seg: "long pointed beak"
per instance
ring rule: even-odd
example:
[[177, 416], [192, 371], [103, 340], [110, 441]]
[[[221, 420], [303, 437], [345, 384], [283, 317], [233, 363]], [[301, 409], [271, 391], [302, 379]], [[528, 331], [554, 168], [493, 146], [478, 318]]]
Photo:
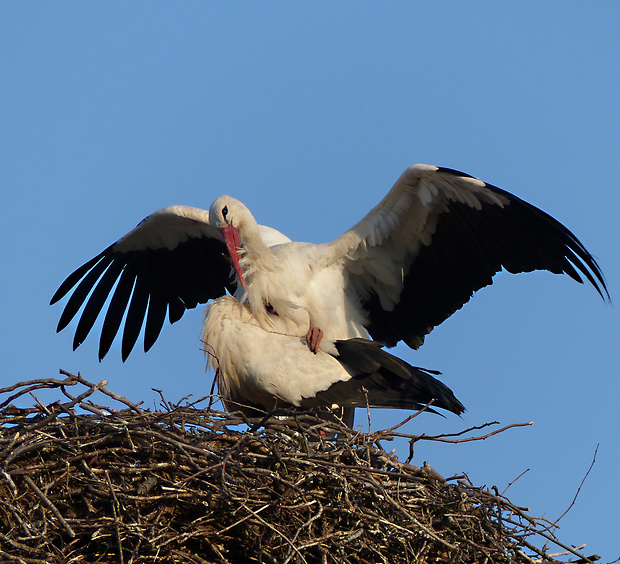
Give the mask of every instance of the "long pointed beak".
[[237, 274], [239, 281], [244, 289], [246, 286], [243, 275], [244, 274], [239, 261], [240, 257], [240, 252], [241, 247], [238, 229], [232, 225], [228, 225], [221, 229], [228, 252], [234, 268]]

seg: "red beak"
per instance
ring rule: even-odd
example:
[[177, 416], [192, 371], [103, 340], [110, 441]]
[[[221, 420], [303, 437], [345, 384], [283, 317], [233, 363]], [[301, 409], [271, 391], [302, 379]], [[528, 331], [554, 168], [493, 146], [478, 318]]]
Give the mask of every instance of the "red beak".
[[242, 269], [239, 262], [240, 256], [239, 252], [241, 248], [240, 240], [238, 230], [237, 228], [230, 224], [220, 230], [223, 234], [225, 243], [233, 266], [237, 274], [239, 281], [244, 289], [246, 286]]

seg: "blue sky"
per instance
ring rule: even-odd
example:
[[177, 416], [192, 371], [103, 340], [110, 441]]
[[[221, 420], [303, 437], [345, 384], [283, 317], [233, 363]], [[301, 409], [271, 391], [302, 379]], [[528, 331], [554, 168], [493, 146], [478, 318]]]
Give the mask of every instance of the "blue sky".
[[[227, 192], [247, 204], [258, 220], [298, 240], [324, 243], [351, 226], [378, 202], [407, 165], [419, 162], [460, 169], [519, 195], [564, 222], [599, 260], [613, 298], [619, 299], [618, 173], [620, 76], [620, 8], [616, 3], [462, 2], [223, 3], [219, 2], [139, 2], [73, 3], [3, 2], [0, 6], [0, 179], [3, 205], [0, 251], [3, 263], [1, 313], [2, 386], [26, 379], [56, 376], [59, 368], [78, 372], [91, 381], [107, 379], [111, 390], [151, 406], [158, 402], [152, 387], [162, 389], [169, 400], [207, 394], [211, 386], [198, 339], [202, 318], [201, 308], [165, 330], [148, 355], [137, 348], [124, 365], [117, 344], [103, 363], [97, 363], [97, 337], [71, 352], [72, 330], [54, 333], [62, 306], [49, 307], [49, 299], [65, 276], [158, 208], [177, 203], [207, 208], [216, 197]], [[554, 521], [570, 504], [600, 442], [596, 463], [572, 510], [561, 521], [560, 539], [569, 543], [585, 543], [608, 562], [620, 556], [612, 531], [618, 529], [619, 492], [614, 487], [620, 462], [617, 308], [605, 305], [593, 289], [548, 273], [515, 276], [503, 275], [433, 333], [419, 352], [400, 347], [394, 351], [414, 364], [438, 369], [468, 410], [462, 418], [418, 417], [405, 428], [409, 433], [447, 433], [498, 419], [502, 424], [535, 421], [532, 427], [512, 430], [482, 442], [459, 445], [418, 444], [413, 463], [427, 461], [446, 476], [464, 472], [477, 484], [497, 485], [500, 491], [523, 471], [529, 469], [507, 492], [514, 502]], [[407, 414], [390, 411], [372, 413], [373, 429], [393, 425]], [[405, 459], [407, 445], [395, 444], [398, 453]]]

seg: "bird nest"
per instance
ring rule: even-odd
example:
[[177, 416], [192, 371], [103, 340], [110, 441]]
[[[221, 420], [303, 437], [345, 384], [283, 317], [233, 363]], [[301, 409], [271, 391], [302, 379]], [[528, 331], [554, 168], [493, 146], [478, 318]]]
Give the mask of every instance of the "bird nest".
[[[105, 388], [106, 381], [96, 385], [61, 371], [65, 378], [25, 382], [0, 390], [0, 560], [31, 563], [109, 562], [138, 563], [164, 562], [365, 563], [437, 562], [472, 563], [592, 562], [597, 556], [586, 557], [556, 539], [554, 523], [532, 516], [493, 489], [475, 487], [464, 475], [445, 479], [427, 465], [419, 467], [399, 461], [381, 447], [380, 441], [402, 436], [397, 428], [366, 434], [304, 414], [274, 414], [251, 421], [236, 413], [223, 413], [197, 407], [209, 399], [172, 405], [162, 396], [160, 410], [146, 410]], [[61, 399], [45, 406], [35, 394], [51, 387]], [[474, 440], [478, 438], [406, 436], [412, 445], [418, 440]], [[93, 403], [94, 392], [103, 393], [116, 408]], [[27, 398], [31, 407], [18, 407]]]

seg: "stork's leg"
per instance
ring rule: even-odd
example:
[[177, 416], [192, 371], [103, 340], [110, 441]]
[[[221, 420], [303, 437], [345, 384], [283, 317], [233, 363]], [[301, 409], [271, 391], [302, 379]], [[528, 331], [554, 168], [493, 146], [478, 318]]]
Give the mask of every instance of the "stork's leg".
[[315, 354], [317, 353], [320, 343], [323, 337], [323, 332], [320, 328], [316, 327], [311, 327], [306, 336], [306, 340], [311, 351]]
[[350, 428], [353, 428], [354, 418], [355, 412], [355, 408], [348, 407], [344, 407], [342, 411], [342, 422]]

